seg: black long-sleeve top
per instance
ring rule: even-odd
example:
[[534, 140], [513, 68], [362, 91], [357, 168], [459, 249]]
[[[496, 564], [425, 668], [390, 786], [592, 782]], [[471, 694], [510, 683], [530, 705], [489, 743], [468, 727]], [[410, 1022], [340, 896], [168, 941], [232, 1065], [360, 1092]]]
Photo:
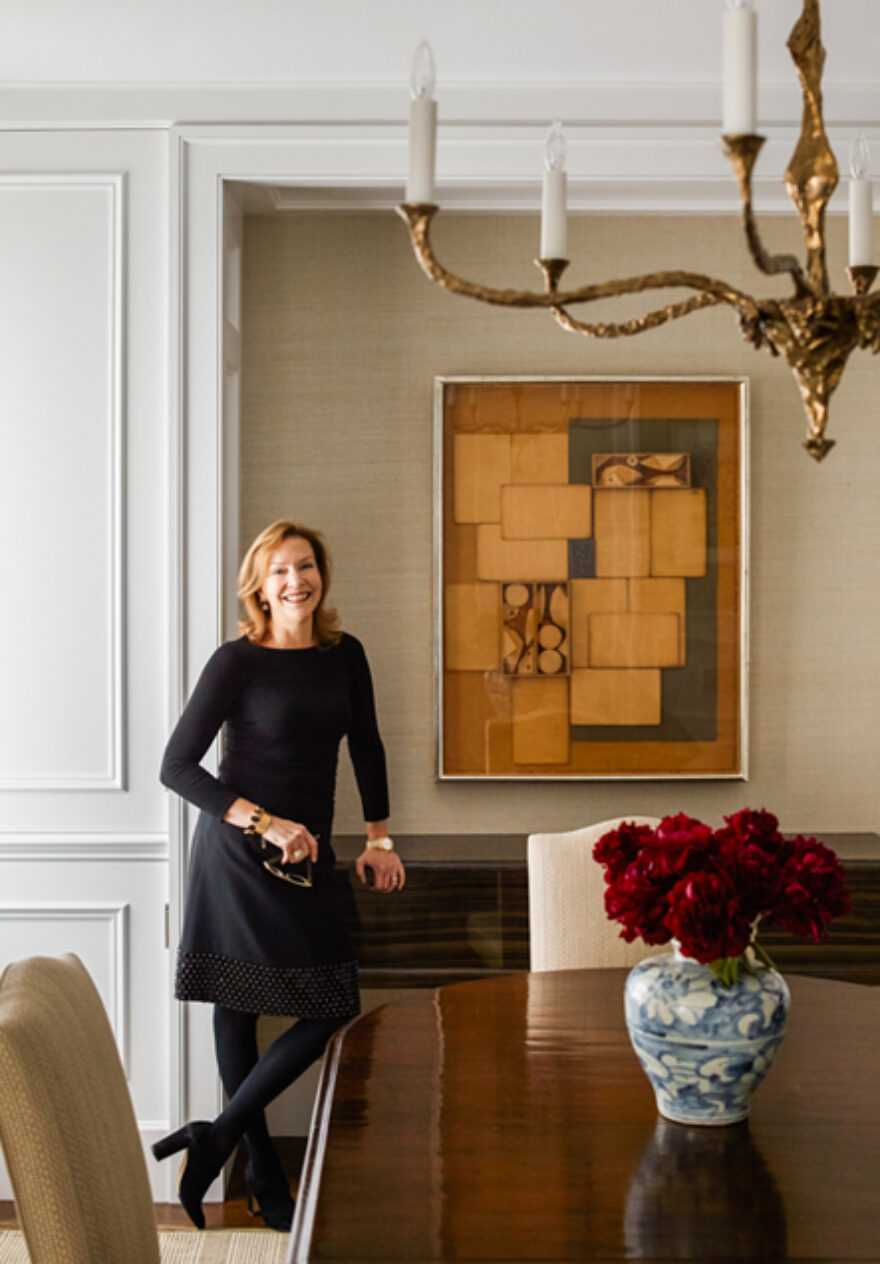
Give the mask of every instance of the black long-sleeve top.
[[[252, 644], [245, 636], [221, 646], [208, 662], [166, 747], [160, 775], [163, 784], [214, 817], [222, 818], [236, 798], [243, 797], [259, 804], [271, 814], [302, 822], [328, 840], [332, 821], [339, 742], [346, 735], [366, 821], [384, 820], [389, 813], [385, 756], [377, 724], [371, 677], [364, 650], [357, 639], [345, 633], [336, 645], [294, 650], [272, 649]], [[222, 725], [224, 729], [224, 755], [216, 779], [200, 763]]]

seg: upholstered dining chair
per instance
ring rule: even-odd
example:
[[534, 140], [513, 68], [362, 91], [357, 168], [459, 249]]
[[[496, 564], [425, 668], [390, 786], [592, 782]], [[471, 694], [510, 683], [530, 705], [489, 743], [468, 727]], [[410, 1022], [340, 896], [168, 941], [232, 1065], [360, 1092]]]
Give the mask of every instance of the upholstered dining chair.
[[652, 949], [640, 941], [630, 944], [619, 938], [619, 925], [609, 920], [604, 908], [604, 870], [592, 857], [593, 847], [601, 836], [624, 821], [653, 826], [659, 825], [659, 818], [627, 815], [564, 833], [530, 835], [528, 841], [529, 915], [531, 955], [531, 971], [536, 972], [576, 968], [630, 966], [662, 949]]
[[31, 1264], [160, 1264], [159, 1241], [146, 1164], [127, 1084], [110, 1024], [91, 978], [76, 955], [57, 958], [35, 957], [8, 966], [0, 979], [0, 1136]]

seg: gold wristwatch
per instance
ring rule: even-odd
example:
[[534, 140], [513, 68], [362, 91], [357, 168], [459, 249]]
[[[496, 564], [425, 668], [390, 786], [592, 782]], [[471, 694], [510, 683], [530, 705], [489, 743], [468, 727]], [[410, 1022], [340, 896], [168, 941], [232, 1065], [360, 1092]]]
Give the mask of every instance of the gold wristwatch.
[[366, 839], [366, 845], [367, 849], [375, 849], [390, 852], [394, 851], [394, 841], [387, 835], [383, 837], [375, 839]]

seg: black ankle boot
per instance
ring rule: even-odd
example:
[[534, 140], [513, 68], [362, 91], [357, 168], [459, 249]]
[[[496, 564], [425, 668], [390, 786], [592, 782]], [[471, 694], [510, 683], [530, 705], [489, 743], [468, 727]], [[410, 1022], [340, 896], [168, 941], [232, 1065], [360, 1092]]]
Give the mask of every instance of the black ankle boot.
[[288, 1183], [282, 1172], [272, 1176], [257, 1175], [251, 1160], [248, 1160], [244, 1170], [244, 1178], [247, 1190], [248, 1211], [254, 1216], [254, 1200], [258, 1204], [259, 1210], [267, 1227], [283, 1232], [290, 1232], [295, 1206]]
[[205, 1121], [196, 1121], [187, 1124], [176, 1132], [155, 1143], [151, 1148], [158, 1161], [186, 1149], [186, 1156], [178, 1178], [178, 1195], [182, 1205], [197, 1228], [204, 1229], [205, 1223], [202, 1201], [209, 1187], [220, 1173], [228, 1155], [219, 1152], [216, 1142], [213, 1125]]

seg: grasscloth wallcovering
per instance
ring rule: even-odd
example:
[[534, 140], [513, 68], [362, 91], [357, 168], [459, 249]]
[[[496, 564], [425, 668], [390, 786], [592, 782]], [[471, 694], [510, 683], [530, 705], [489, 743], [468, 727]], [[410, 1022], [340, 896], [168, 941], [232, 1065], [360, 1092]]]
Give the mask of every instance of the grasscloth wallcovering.
[[[746, 803], [776, 810], [786, 830], [863, 831], [880, 829], [878, 706], [880, 623], [878, 466], [880, 359], [854, 356], [834, 403], [831, 433], [839, 445], [820, 466], [801, 449], [804, 413], [788, 368], [746, 347], [729, 312], [709, 310], [638, 338], [597, 343], [564, 334], [546, 315], [496, 310], [451, 297], [428, 283], [411, 259], [403, 227], [391, 213], [336, 213], [248, 218], [245, 230], [242, 405], [242, 532], [247, 540], [274, 517], [293, 516], [324, 529], [336, 559], [334, 594], [347, 628], [364, 640], [372, 663], [391, 772], [394, 829], [402, 833], [510, 833], [566, 829], [622, 813], [659, 814], [682, 809], [710, 820]], [[433, 377], [454, 374], [743, 375], [752, 381], [750, 782], [437, 783], [434, 778], [432, 549]], [[680, 264], [770, 294], [785, 282], [757, 285], [738, 223], [729, 219], [579, 218], [570, 222], [571, 284]], [[445, 215], [435, 227], [439, 256], [456, 270], [494, 284], [534, 286], [538, 217]], [[358, 831], [359, 815], [352, 776], [341, 768], [337, 831]], [[845, 219], [831, 222], [831, 267], [836, 286], [845, 285]], [[796, 228], [776, 218], [765, 226], [769, 250], [798, 249]]]

